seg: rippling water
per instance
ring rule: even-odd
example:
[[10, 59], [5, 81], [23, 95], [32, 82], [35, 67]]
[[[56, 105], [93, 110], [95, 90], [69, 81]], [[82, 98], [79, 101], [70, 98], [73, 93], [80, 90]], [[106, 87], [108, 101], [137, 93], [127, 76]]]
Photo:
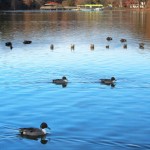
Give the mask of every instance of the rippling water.
[[[91, 150], [103, 149], [107, 150], [140, 149], [150, 149], [150, 143], [149, 139], [150, 129], [149, 124], [150, 110], [149, 112], [150, 104], [150, 40], [150, 12], [122, 11], [105, 11], [100, 13], [88, 12], [51, 12], [43, 11], [27, 12], [19, 11], [17, 12], [0, 12], [0, 114], [1, 119], [0, 126], [0, 147], [13, 150], [41, 149], [74, 150], [82, 149]], [[28, 127], [33, 126], [38, 127], [43, 121], [47, 122], [51, 129], [45, 139], [27, 139], [19, 136], [17, 129], [20, 127]], [[98, 83], [100, 78], [109, 78], [115, 76], [117, 80], [115, 88]], [[53, 78], [60, 78], [65, 75], [68, 78], [69, 82], [66, 88], [51, 83]], [[120, 41], [121, 38], [127, 38], [128, 49], [124, 49], [123, 45]], [[6, 41], [10, 41], [14, 44], [12, 50], [5, 46]], [[32, 40], [32, 44], [28, 45], [23, 45], [23, 40]], [[139, 43], [145, 43], [145, 49], [139, 49]], [[114, 39], [108, 43], [105, 38], [110, 36]], [[70, 44], [75, 44], [75, 51], [70, 49]], [[90, 50], [90, 43], [95, 45], [94, 50]], [[50, 44], [54, 44], [54, 50], [50, 50]], [[110, 48], [106, 49], [107, 44]]]

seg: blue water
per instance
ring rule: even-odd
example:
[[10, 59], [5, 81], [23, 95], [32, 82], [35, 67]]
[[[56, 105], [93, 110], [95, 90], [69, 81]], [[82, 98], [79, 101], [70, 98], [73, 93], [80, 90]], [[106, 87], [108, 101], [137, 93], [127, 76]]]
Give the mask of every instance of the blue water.
[[[51, 149], [60, 150], [78, 150], [82, 149], [91, 150], [95, 150], [99, 149], [106, 150], [121, 150], [150, 149], [150, 143], [149, 139], [150, 129], [150, 110], [150, 64], [150, 30], [149, 21], [150, 13], [146, 12], [106, 11], [100, 13], [88, 12], [51, 12], [43, 11], [29, 12], [20, 11], [18, 12], [1, 12], [0, 15], [0, 121], [0, 149], [13, 150], [26, 150], [30, 149], [45, 150]], [[44, 140], [44, 145], [41, 139], [34, 140], [20, 137], [17, 129], [21, 127], [39, 127], [42, 121], [47, 122], [51, 129]], [[111, 78], [113, 75], [117, 80], [115, 87], [99, 84], [99, 78]], [[60, 78], [65, 75], [70, 81], [64, 89], [61, 85], [56, 85], [51, 83], [53, 79]], [[128, 49], [123, 49], [123, 45], [120, 41], [121, 38], [127, 38]], [[5, 46], [6, 41], [10, 41], [14, 44], [12, 50]], [[32, 44], [26, 46], [22, 42], [25, 40], [32, 40]], [[142, 41], [146, 44], [144, 49], [139, 49], [139, 45]], [[105, 40], [107, 36], [111, 36], [113, 40], [109, 42]], [[75, 50], [71, 51], [70, 45], [75, 43]], [[90, 50], [90, 43], [95, 45], [94, 50]], [[54, 50], [50, 50], [50, 44], [54, 44]], [[106, 50], [108, 43], [110, 48]]]

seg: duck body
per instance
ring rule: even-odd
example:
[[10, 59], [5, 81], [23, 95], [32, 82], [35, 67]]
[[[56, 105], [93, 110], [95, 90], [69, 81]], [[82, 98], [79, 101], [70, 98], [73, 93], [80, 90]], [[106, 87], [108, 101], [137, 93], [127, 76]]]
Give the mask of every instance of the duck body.
[[144, 49], [144, 43], [139, 43], [139, 47], [140, 49]]
[[31, 137], [29, 136], [33, 137], [37, 137], [46, 135], [46, 131], [45, 128], [46, 128], [50, 129], [46, 123], [44, 121], [40, 126], [40, 128], [32, 128], [34, 127], [26, 128], [19, 128], [19, 131], [21, 135], [26, 136], [28, 136]]
[[68, 82], [67, 78], [64, 76], [63, 75], [62, 79], [56, 79], [52, 80], [52, 83], [59, 84], [67, 84]]
[[91, 50], [94, 50], [94, 44], [91, 44], [90, 47]]
[[123, 47], [125, 49], [127, 49], [127, 44], [124, 44]]
[[75, 45], [73, 44], [71, 44], [71, 50], [74, 50], [75, 49]]
[[50, 46], [51, 51], [52, 50], [54, 49], [54, 45], [52, 43]]
[[46, 134], [46, 133], [45, 129], [34, 128], [32, 127], [30, 128], [19, 128], [19, 131], [21, 135], [28, 136], [34, 136], [32, 137], [38, 136], [42, 136]]
[[7, 42], [6, 41], [5, 46], [11, 46], [13, 44], [11, 42]]
[[126, 42], [128, 41], [125, 39], [121, 39], [120, 42], [123, 42], [121, 43]]
[[106, 45], [106, 48], [109, 49], [109, 45]]
[[109, 85], [113, 85], [116, 80], [113, 76], [111, 79], [100, 79], [100, 82], [103, 84]]
[[31, 44], [32, 42], [33, 41], [26, 40], [22, 43], [27, 44]]
[[62, 87], [66, 87], [68, 82], [67, 78], [64, 76], [63, 75], [62, 79], [56, 79], [52, 80], [52, 84], [53, 83], [57, 85], [62, 85]]
[[5, 46], [10, 47], [11, 50], [13, 47], [11, 42], [7, 42], [6, 41]]
[[107, 41], [111, 41], [112, 39], [112, 37], [107, 37], [106, 39]]

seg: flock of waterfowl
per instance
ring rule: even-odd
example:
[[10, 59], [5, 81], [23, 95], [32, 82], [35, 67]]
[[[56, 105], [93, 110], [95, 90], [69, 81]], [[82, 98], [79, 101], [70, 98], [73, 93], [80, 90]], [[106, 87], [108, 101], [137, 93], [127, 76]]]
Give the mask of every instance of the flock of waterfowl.
[[[46, 128], [50, 129], [46, 123], [44, 121], [40, 126], [40, 128], [32, 128], [34, 127], [26, 128], [19, 128], [19, 130], [20, 134], [24, 136], [35, 137], [42, 136], [46, 135], [46, 131], [45, 128]], [[68, 79], [64, 76], [60, 79], [54, 79], [53, 78], [52, 83], [59, 85], [63, 85], [61, 86], [66, 87], [68, 83]], [[115, 77], [111, 77], [110, 79], [99, 79], [99, 82], [102, 84], [109, 85], [113, 87], [115, 86], [115, 81], [116, 81]], [[123, 43], [124, 43], [123, 48], [126, 49], [127, 49], [127, 42], [126, 44], [127, 40], [125, 39], [120, 39], [120, 42]], [[13, 49], [13, 44], [10, 42], [6, 42], [5, 45], [6, 46], [10, 48], [11, 49]], [[22, 44], [30, 44], [33, 42], [31, 41], [26, 40], [22, 42], [24, 43]], [[144, 43], [139, 43], [139, 47], [140, 49], [144, 49]], [[72, 43], [70, 47], [72, 49], [70, 50], [74, 50], [75, 49], [75, 45], [73, 44]], [[107, 41], [111, 41], [113, 40], [112, 37], [107, 37], [106, 39]], [[52, 50], [54, 50], [54, 46], [52, 43], [50, 46], [51, 51]], [[94, 50], [94, 44], [91, 44], [90, 47], [91, 50]], [[106, 48], [109, 49], [109, 45], [106, 45]]]
[[[10, 48], [11, 49], [13, 49], [13, 45], [12, 42], [6, 42], [5, 45], [6, 46]], [[24, 39], [23, 44], [31, 44], [32, 42], [33, 41], [25, 40]]]
[[[34, 127], [26, 128], [19, 128], [19, 131], [21, 135], [26, 136], [33, 137], [37, 137], [46, 135], [46, 131], [45, 128], [46, 128], [50, 129], [46, 123], [44, 121], [40, 126], [40, 128], [32, 128]], [[68, 83], [68, 79], [64, 76], [60, 79], [54, 79], [53, 78], [52, 83], [59, 85], [62, 85], [62, 87], [66, 87]], [[101, 84], [110, 85], [112, 87], [116, 86], [115, 85], [115, 81], [116, 81], [115, 77], [111, 77], [110, 79], [99, 79], [99, 81]], [[123, 43], [124, 43], [123, 46], [124, 49], [127, 49], [127, 40], [125, 39], [120, 39], [120, 42]], [[6, 42], [5, 45], [6, 46], [10, 48], [11, 50], [13, 49], [13, 45], [12, 42]], [[26, 40], [22, 42], [24, 43], [22, 44], [31, 44], [32, 42], [33, 41]], [[144, 43], [139, 43], [139, 47], [140, 49], [144, 49]], [[113, 40], [112, 37], [107, 37], [106, 39], [108, 42]], [[75, 45], [73, 44], [71, 44], [70, 49], [73, 50], [75, 49]], [[52, 50], [54, 50], [54, 46], [52, 43], [50, 46], [51, 51]], [[94, 44], [91, 44], [90, 47], [91, 50], [94, 50]], [[109, 49], [109, 45], [106, 45], [106, 48]]]
[[[99, 81], [101, 84], [108, 85], [112, 87], [115, 87], [115, 81], [116, 81], [115, 77], [111, 77], [110, 79], [99, 79]], [[52, 82], [53, 83], [57, 85], [62, 85], [62, 87], [66, 87], [68, 83], [68, 79], [64, 76], [60, 79], [53, 79]]]
[[[28, 127], [30, 128], [19, 128], [19, 132], [21, 136], [25, 136], [30, 138], [35, 137], [41, 137], [47, 134], [46, 130], [45, 130], [46, 128], [50, 129], [47, 124], [48, 123], [43, 122], [40, 126], [40, 128]], [[53, 78], [52, 83], [59, 85], [62, 85], [64, 87], [67, 85], [68, 81], [68, 79], [64, 76], [60, 79], [54, 79]], [[115, 77], [110, 78], [112, 79], [100, 79], [100, 83], [107, 85], [109, 85], [114, 86], [114, 82], [116, 81]]]
[[[121, 41], [119, 42], [124, 43], [123, 46], [124, 49], [127, 49], [127, 39], [122, 38], [122, 39], [119, 40]], [[10, 48], [11, 49], [13, 49], [13, 45], [12, 42], [6, 42], [5, 45], [6, 46]], [[33, 42], [29, 40], [25, 40], [24, 42], [23, 40], [23, 44], [30, 44]], [[146, 44], [143, 43], [139, 43], [139, 47], [140, 49], [144, 49], [144, 45]], [[75, 44], [71, 44], [70, 49], [73, 50], [75, 49]], [[107, 41], [111, 41], [114, 39], [111, 37], [107, 37], [106, 39]], [[94, 44], [91, 44], [90, 47], [91, 50], [94, 50], [94, 46], [95, 48]], [[52, 43], [50, 46], [51, 51], [52, 50], [54, 50], [54, 46]], [[106, 48], [108, 49], [111, 47], [108, 45], [106, 45]]]

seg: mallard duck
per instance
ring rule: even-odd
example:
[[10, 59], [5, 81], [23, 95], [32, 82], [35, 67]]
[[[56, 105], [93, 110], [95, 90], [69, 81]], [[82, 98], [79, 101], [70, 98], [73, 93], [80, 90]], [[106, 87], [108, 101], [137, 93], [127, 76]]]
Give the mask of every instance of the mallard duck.
[[112, 39], [112, 37], [107, 37], [106, 39], [107, 41], [111, 41]]
[[11, 50], [13, 47], [11, 42], [7, 42], [6, 41], [5, 46], [10, 47]]
[[124, 44], [123, 47], [125, 49], [127, 49], [127, 44]]
[[75, 45], [73, 44], [71, 44], [71, 50], [74, 50], [75, 49]]
[[94, 44], [91, 44], [90, 47], [91, 50], [94, 50]]
[[52, 50], [54, 49], [54, 45], [52, 43], [50, 46], [51, 51]]
[[144, 45], [146, 44], [143, 43], [139, 43], [139, 47], [140, 49], [144, 49]]
[[34, 137], [38, 136], [42, 136], [46, 135], [46, 131], [45, 128], [46, 128], [50, 129], [46, 123], [44, 121], [40, 126], [40, 128], [36, 128], [32, 127], [28, 128], [19, 128], [19, 131], [21, 135]]
[[120, 41], [120, 42], [124, 43], [122, 42], [127, 42], [127, 40], [122, 38]]
[[68, 79], [64, 76], [63, 75], [62, 79], [54, 79], [53, 78], [52, 83], [59, 85], [62, 85], [62, 87], [66, 87], [68, 82]]
[[100, 79], [100, 82], [103, 84], [110, 85], [114, 84], [115, 80], [116, 81], [115, 77], [110, 78], [112, 79]]
[[106, 45], [106, 48], [109, 49], [109, 45]]
[[64, 76], [63, 75], [62, 79], [54, 79], [53, 78], [52, 83], [59, 84], [63, 84], [68, 82], [67, 78]]
[[31, 44], [32, 42], [33, 41], [25, 40], [24, 40], [23, 44]]

